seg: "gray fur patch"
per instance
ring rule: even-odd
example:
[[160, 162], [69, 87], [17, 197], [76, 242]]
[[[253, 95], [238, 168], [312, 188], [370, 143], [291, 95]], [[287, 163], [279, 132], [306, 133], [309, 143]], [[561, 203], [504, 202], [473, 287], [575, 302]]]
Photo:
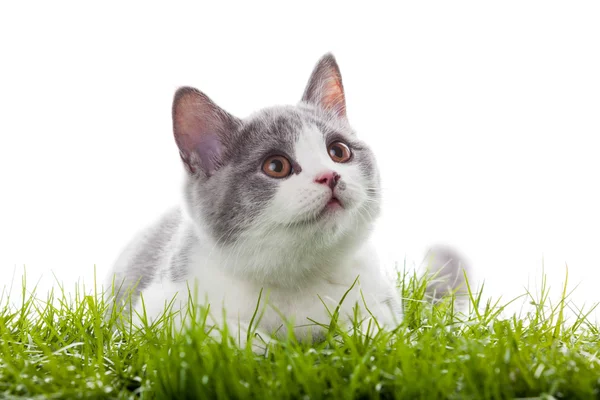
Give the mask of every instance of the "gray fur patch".
[[243, 231], [251, 227], [253, 222], [270, 202], [280, 182], [264, 175], [261, 170], [262, 160], [271, 155], [283, 155], [298, 165], [294, 158], [294, 144], [308, 119], [296, 107], [274, 107], [265, 109], [242, 123], [239, 131], [235, 132], [229, 148], [227, 148], [223, 167], [215, 172], [208, 181], [196, 176], [190, 176], [187, 187], [187, 198], [202, 214], [203, 219], [207, 224], [213, 236], [223, 245], [232, 244]]
[[143, 290], [150, 285], [158, 273], [158, 268], [162, 260], [163, 255], [169, 244], [181, 221], [182, 217], [180, 209], [174, 209], [162, 217], [158, 223], [145, 231], [143, 236], [135, 243], [129, 244], [136, 247], [136, 252], [132, 254], [128, 263], [126, 270], [119, 270], [115, 271], [114, 280], [114, 290], [117, 301], [119, 304], [131, 293], [132, 299], [136, 299], [138, 294]]
[[189, 229], [179, 245], [180, 247], [175, 251], [170, 262], [169, 271], [169, 278], [175, 282], [181, 282], [186, 280], [189, 274], [189, 256], [194, 243], [198, 240], [192, 229]]

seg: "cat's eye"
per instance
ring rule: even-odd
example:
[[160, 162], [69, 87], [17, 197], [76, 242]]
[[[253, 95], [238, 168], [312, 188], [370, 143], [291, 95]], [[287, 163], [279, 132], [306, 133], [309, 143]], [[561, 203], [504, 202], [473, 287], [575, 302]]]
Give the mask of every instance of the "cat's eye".
[[264, 162], [262, 168], [263, 172], [269, 176], [275, 178], [284, 178], [288, 176], [292, 171], [292, 167], [290, 161], [286, 157], [278, 155], [267, 157], [267, 159]]
[[350, 160], [352, 154], [350, 149], [347, 145], [339, 141], [331, 143], [328, 147], [328, 151], [329, 155], [334, 162], [340, 163], [344, 163]]

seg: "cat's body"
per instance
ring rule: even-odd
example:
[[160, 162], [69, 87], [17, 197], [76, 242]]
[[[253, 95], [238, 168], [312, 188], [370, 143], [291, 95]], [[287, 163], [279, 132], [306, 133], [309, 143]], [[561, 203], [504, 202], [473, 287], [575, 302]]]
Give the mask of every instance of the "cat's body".
[[140, 310], [139, 293], [143, 295], [145, 312], [151, 319], [159, 316], [175, 295], [175, 308], [186, 303], [190, 292], [199, 304], [210, 303], [212, 319], [219, 325], [225, 308], [228, 322], [245, 329], [256, 310], [258, 299], [262, 289], [262, 306], [269, 302], [257, 327], [267, 333], [286, 333], [284, 319], [292, 323], [299, 338], [319, 336], [320, 330], [313, 322], [328, 324], [339, 301], [359, 278], [341, 306], [340, 322], [352, 320], [353, 307], [358, 306], [363, 317], [374, 316], [380, 325], [391, 327], [401, 320], [401, 304], [395, 281], [384, 274], [369, 243], [370, 232], [380, 209], [380, 182], [374, 155], [351, 128], [346, 117], [344, 93], [339, 70], [333, 56], [325, 55], [314, 70], [301, 102], [296, 106], [267, 108], [244, 120], [231, 116], [196, 89], [183, 88], [176, 93], [173, 106], [174, 133], [187, 174], [182, 207], [169, 212], [157, 223], [144, 231], [127, 247], [118, 260], [110, 280], [119, 290], [116, 294], [119, 300], [128, 289], [135, 287], [134, 306]]

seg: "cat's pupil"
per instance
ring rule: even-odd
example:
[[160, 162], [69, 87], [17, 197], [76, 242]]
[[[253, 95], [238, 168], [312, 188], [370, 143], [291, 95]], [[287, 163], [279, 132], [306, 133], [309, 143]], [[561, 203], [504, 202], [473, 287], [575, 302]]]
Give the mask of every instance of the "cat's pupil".
[[269, 168], [270, 170], [277, 173], [282, 171], [284, 166], [283, 167], [283, 163], [279, 160], [274, 160], [270, 163]]
[[344, 154], [343, 149], [339, 146], [335, 145], [330, 148], [329, 152], [332, 157], [341, 158], [345, 155]]

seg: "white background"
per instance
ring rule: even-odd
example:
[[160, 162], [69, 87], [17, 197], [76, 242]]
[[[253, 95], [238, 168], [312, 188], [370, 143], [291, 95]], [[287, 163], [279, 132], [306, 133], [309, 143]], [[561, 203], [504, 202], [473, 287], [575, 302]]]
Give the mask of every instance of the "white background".
[[599, 189], [600, 69], [600, 10], [597, 2], [415, 2], [393, 6], [389, 3], [312, 2], [260, 4], [217, 2], [210, 7], [164, 1], [162, 6], [129, 2], [72, 3], [23, 1], [0, 5], [0, 287], [10, 282], [26, 265], [30, 283], [42, 276], [41, 289], [45, 290], [55, 277], [71, 288], [80, 277], [91, 284], [95, 264], [102, 279], [117, 255], [134, 233], [178, 201], [183, 172], [171, 131], [170, 109], [173, 91], [180, 85], [198, 86], [229, 112], [242, 117], [265, 105], [297, 103], [316, 60], [326, 51], [334, 52], [341, 67], [346, 89], [349, 118], [359, 133], [376, 151], [384, 179], [385, 210], [375, 236], [385, 263], [418, 263], [428, 245], [441, 242], [456, 246], [471, 261], [477, 282], [486, 281], [487, 296], [509, 299], [541, 279], [542, 259], [552, 287], [560, 286], [568, 263], [572, 286], [581, 283], [574, 296], [578, 306], [599, 301], [600, 193]]

